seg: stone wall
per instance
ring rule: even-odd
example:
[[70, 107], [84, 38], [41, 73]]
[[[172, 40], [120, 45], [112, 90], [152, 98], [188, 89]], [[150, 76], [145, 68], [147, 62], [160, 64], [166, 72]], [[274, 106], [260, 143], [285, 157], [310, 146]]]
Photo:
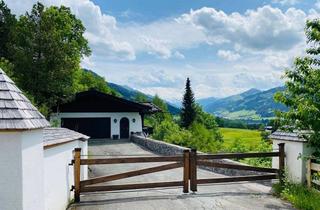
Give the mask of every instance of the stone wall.
[[[179, 146], [165, 142], [144, 137], [145, 136], [133, 135], [131, 137], [131, 141], [154, 153], [161, 155], [177, 155], [182, 154], [184, 150], [189, 150], [190, 148]], [[260, 172], [249, 171], [237, 170], [233, 169], [217, 168], [208, 167], [204, 166], [200, 166], [200, 168], [224, 175], [233, 176], [253, 175], [264, 174]], [[212, 160], [212, 161], [220, 163], [232, 164], [243, 165], [247, 165], [242, 163], [228, 159], [220, 159], [218, 160]], [[204, 154], [206, 153], [198, 152], [198, 154]]]
[[161, 155], [169, 155], [167, 156], [174, 155], [183, 154], [184, 149], [185, 150], [189, 150], [189, 148], [179, 146], [165, 142], [144, 137], [145, 136], [140, 136], [135, 134], [131, 136], [131, 141], [143, 147], [148, 150], [152, 151], [154, 153]]

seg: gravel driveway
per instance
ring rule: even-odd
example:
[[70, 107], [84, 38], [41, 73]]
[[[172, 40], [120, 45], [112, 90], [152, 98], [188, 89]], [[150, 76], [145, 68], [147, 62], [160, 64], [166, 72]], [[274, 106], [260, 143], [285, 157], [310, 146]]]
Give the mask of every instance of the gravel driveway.
[[[293, 209], [291, 205], [274, 197], [270, 193], [271, 188], [257, 183], [241, 182], [243, 183], [234, 183], [202, 185], [198, 185], [198, 193], [183, 194], [181, 187], [137, 190], [133, 190], [97, 193], [85, 193], [81, 195], [81, 203], [73, 204], [68, 210], [104, 210], [108, 209], [113, 210], [176, 210], [184, 209], [188, 210], [207, 209], [243, 210], [246, 209], [250, 210], [269, 209]], [[89, 148], [89, 154], [122, 156], [129, 155], [147, 155], [154, 156], [154, 154], [131, 142], [118, 141], [109, 143], [91, 146]], [[140, 183], [143, 182], [182, 181], [182, 168], [176, 169], [139, 176], [111, 182], [108, 184]], [[119, 164], [90, 166], [91, 171], [89, 177], [100, 176], [144, 168], [157, 165], [168, 164], [166, 163], [138, 163], [136, 164]], [[198, 169], [198, 178], [220, 177], [223, 176], [208, 171]]]

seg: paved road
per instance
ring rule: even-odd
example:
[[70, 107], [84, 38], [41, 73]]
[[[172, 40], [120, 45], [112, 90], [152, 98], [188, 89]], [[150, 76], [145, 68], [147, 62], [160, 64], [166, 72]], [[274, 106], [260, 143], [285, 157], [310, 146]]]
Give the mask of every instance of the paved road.
[[[198, 193], [183, 194], [181, 187], [140, 190], [134, 190], [100, 193], [88, 193], [81, 195], [81, 203], [72, 205], [69, 210], [141, 210], [188, 210], [207, 209], [230, 210], [240, 210], [279, 209], [293, 209], [289, 204], [274, 197], [270, 194], [270, 187], [255, 183], [241, 182], [243, 183], [223, 184], [214, 184], [203, 186], [198, 186]], [[90, 154], [107, 155], [151, 155], [155, 155], [130, 142], [115, 143], [92, 146], [89, 147]], [[110, 182], [110, 184], [138, 183], [145, 182], [178, 181], [182, 180], [182, 168], [166, 171]], [[90, 167], [90, 177], [99, 176], [143, 168], [156, 165], [153, 163], [139, 163], [137, 164], [99, 165]], [[204, 170], [198, 170], [198, 178], [205, 178], [223, 176]], [[156, 163], [160, 165], [167, 163]]]

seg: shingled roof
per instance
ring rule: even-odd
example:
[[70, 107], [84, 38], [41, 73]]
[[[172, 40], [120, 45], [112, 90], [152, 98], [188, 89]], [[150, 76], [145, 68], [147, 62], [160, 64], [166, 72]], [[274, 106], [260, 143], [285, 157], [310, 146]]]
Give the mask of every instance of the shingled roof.
[[14, 83], [5, 73], [0, 67], [0, 130], [26, 130], [42, 128], [47, 127], [50, 125], [43, 115], [37, 110], [21, 91]]
[[89, 139], [90, 137], [72, 130], [65, 128], [60, 128], [48, 127], [50, 128], [45, 128], [43, 131], [44, 136], [43, 143], [44, 141], [44, 146], [45, 148], [49, 147], [66, 143], [77, 140], [85, 141]]
[[279, 130], [277, 131], [276, 131], [270, 135], [269, 134], [269, 138], [276, 140], [293, 141], [303, 142], [306, 141], [302, 136], [302, 134], [295, 131], [296, 132], [288, 132]]

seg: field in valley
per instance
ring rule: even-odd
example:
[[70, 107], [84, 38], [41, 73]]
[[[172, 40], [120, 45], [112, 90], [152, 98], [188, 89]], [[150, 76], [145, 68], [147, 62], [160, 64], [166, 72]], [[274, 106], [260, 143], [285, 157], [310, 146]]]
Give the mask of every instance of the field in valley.
[[224, 141], [223, 146], [225, 148], [230, 148], [234, 142], [238, 139], [241, 143], [241, 144], [245, 145], [246, 148], [253, 148], [257, 147], [261, 140], [260, 131], [256, 130], [243, 129], [229, 128], [220, 128], [220, 130], [223, 136]]

